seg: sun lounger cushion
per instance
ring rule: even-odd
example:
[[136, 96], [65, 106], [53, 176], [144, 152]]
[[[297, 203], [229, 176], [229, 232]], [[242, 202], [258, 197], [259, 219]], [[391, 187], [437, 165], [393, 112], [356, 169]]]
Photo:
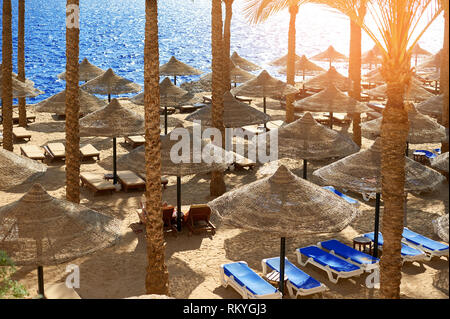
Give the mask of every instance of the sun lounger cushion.
[[31, 138], [31, 134], [25, 129], [21, 127], [17, 127], [13, 129], [13, 133], [16, 138]]
[[52, 153], [54, 157], [65, 157], [65, 148], [64, 144], [60, 143], [48, 143], [47, 146], [48, 148]]
[[129, 186], [134, 186], [145, 185], [145, 184], [144, 180], [139, 177], [138, 175], [131, 171], [119, 171], [118, 170], [117, 175], [123, 184], [124, 183]]
[[350, 259], [350, 260], [362, 265], [369, 264], [374, 264], [380, 261], [379, 259], [359, 251], [342, 243], [337, 240], [331, 239], [333, 240], [324, 241], [320, 243], [321, 247], [327, 250], [332, 251], [337, 255], [346, 259]]
[[315, 261], [323, 266], [328, 266], [332, 269], [338, 272], [349, 272], [354, 271], [360, 269], [359, 267], [350, 263], [327, 252], [321, 249], [316, 246], [307, 246], [309, 247], [300, 248], [299, 251], [304, 255], [315, 260]]
[[45, 155], [42, 149], [36, 145], [24, 145], [20, 147], [22, 154], [23, 154], [27, 157], [33, 159], [45, 159]]
[[402, 235], [406, 240], [418, 246], [423, 246], [423, 247], [432, 251], [437, 251], [448, 250], [449, 246], [445, 244], [435, 241], [420, 234], [416, 233], [412, 231], [407, 228], [404, 228]]
[[[316, 288], [321, 286], [322, 284], [318, 281], [310, 276], [294, 265], [290, 261], [285, 258], [285, 274], [292, 285], [298, 289], [302, 289], [306, 290]], [[265, 260], [266, 264], [272, 269], [280, 273], [280, 257], [275, 257], [273, 258], [269, 258]]]
[[225, 275], [229, 277], [233, 276], [234, 280], [240, 285], [247, 288], [249, 291], [255, 295], [267, 295], [276, 293], [278, 290], [262, 278], [244, 263], [240, 262], [225, 264], [223, 267]]
[[329, 186], [322, 187], [334, 193], [345, 200], [349, 203], [356, 206], [359, 206], [360, 204], [358, 201], [342, 193], [334, 188], [335, 187]]
[[86, 172], [82, 172], [84, 173], [80, 173], [80, 177], [87, 181], [89, 183], [98, 190], [115, 190], [115, 186], [111, 183], [107, 181], [103, 178], [103, 174]]
[[[402, 243], [401, 254], [403, 257], [414, 256], [422, 255], [424, 254], [423, 252], [419, 250]], [[383, 245], [383, 238], [381, 233], [379, 233], [378, 240], [378, 245], [381, 246]], [[367, 237], [373, 241], [374, 241], [374, 234], [373, 232], [371, 233], [364, 234], [365, 237]]]
[[90, 144], [89, 144], [82, 146], [80, 149], [80, 151], [83, 157], [91, 157], [98, 156], [100, 153], [95, 147]]

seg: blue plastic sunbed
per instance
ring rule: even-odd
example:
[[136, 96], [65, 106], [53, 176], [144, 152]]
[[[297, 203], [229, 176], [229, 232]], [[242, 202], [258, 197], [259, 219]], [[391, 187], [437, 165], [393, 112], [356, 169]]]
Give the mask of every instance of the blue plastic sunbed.
[[[286, 286], [291, 297], [292, 298], [297, 298], [297, 296], [303, 296], [321, 292], [326, 291], [328, 288], [323, 284], [304, 272], [293, 264], [285, 257], [285, 274], [287, 277], [287, 282]], [[263, 273], [266, 274], [273, 270], [280, 272], [280, 257], [275, 257], [262, 260]]]
[[337, 190], [332, 186], [324, 186], [323, 188], [328, 190], [334, 193], [339, 196], [345, 200], [349, 203], [357, 207], [361, 206], [360, 205], [359, 201], [356, 200], [344, 194]]
[[414, 153], [414, 155], [424, 155], [429, 159], [431, 159], [436, 157], [438, 156], [434, 153], [430, 151], [424, 150], [415, 150]]
[[[403, 262], [404, 262], [411, 261], [409, 262], [427, 260], [427, 258], [426, 254], [422, 251], [402, 243], [401, 251], [401, 255]], [[378, 246], [380, 250], [382, 250], [383, 242], [383, 237], [381, 233], [379, 233], [378, 240]], [[364, 236], [374, 241], [374, 232], [370, 232], [372, 233], [367, 233], [362, 236]]]
[[449, 245], [436, 241], [417, 233], [412, 231], [405, 227], [402, 234], [403, 239], [401, 240], [406, 244], [423, 251], [427, 254], [430, 260], [434, 256], [449, 256]]
[[220, 268], [221, 282], [224, 287], [231, 286], [245, 299], [281, 299], [282, 297], [281, 293], [269, 283], [262, 278], [250, 268], [248, 267], [247, 263], [243, 261], [231, 263], [221, 265]]
[[[359, 267], [323, 250], [316, 246], [307, 246], [307, 247], [296, 249], [296, 253], [299, 264], [303, 266], [307, 265], [309, 263], [327, 272], [330, 282], [337, 283], [339, 278], [347, 278], [357, 276], [359, 276], [365, 271]], [[302, 255], [308, 257], [304, 263], [302, 259]], [[333, 274], [336, 275], [336, 278], [333, 277]]]
[[342, 258], [353, 264], [354, 264], [360, 267], [364, 270], [368, 272], [378, 267], [379, 267], [379, 259], [365, 253], [361, 252], [338, 241], [338, 240], [333, 239], [327, 241], [319, 242], [318, 246], [330, 252], [330, 253]]

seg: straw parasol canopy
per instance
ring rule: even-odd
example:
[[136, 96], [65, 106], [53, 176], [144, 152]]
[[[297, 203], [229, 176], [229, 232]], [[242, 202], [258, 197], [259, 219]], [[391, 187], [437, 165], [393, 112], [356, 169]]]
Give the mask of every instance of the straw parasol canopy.
[[411, 53], [415, 58], [415, 65], [417, 66], [418, 57], [421, 56], [429, 56], [433, 55], [432, 53], [426, 50], [421, 47], [420, 46], [418, 42], [413, 48]]
[[85, 136], [118, 137], [141, 134], [145, 133], [145, 127], [144, 118], [130, 109], [133, 105], [131, 101], [123, 100], [113, 99], [108, 105], [94, 112], [89, 114], [80, 120], [80, 136]]
[[445, 215], [435, 219], [432, 221], [433, 225], [434, 231], [440, 238], [446, 242], [449, 242], [449, 215], [448, 213]]
[[136, 93], [142, 90], [141, 86], [129, 80], [119, 76], [115, 74], [113, 70], [110, 67], [106, 72], [91, 80], [82, 85], [80, 88], [92, 94], [111, 95], [116, 95], [128, 93]]
[[[287, 64], [288, 56], [288, 54], [284, 55], [284, 56], [274, 60], [270, 62], [269, 61], [269, 65], [276, 66], [284, 66], [284, 68]], [[299, 55], [295, 54], [295, 63], [298, 63], [301, 59], [301, 57]]]
[[378, 54], [372, 49], [365, 53], [361, 56], [361, 62], [362, 64], [377, 65], [382, 63], [382, 58], [381, 60], [380, 55], [376, 55]]
[[[189, 135], [190, 145], [188, 157], [185, 162], [175, 163], [171, 157], [171, 150], [180, 148], [175, 144], [179, 144], [179, 140], [171, 140], [170, 135], [175, 133], [176, 128], [171, 134], [160, 136], [161, 146], [161, 173], [164, 175], [179, 176], [183, 176], [195, 174], [207, 173], [213, 171], [225, 170], [228, 165], [226, 158], [225, 150], [215, 147], [214, 145], [203, 140], [200, 141], [201, 150], [219, 150], [215, 157], [213, 153], [209, 153], [213, 156], [210, 164], [201, 159], [195, 163], [195, 159], [198, 154], [194, 154], [195, 150], [192, 146], [193, 137], [191, 133]], [[136, 148], [126, 155], [121, 156], [118, 162], [121, 166], [145, 176], [145, 144]]]
[[[278, 128], [277, 132], [278, 136], [278, 157], [281, 158], [285, 157], [290, 158], [297, 159], [318, 160], [336, 157], [344, 157], [359, 151], [359, 147], [350, 139], [339, 133], [316, 122], [311, 113], [307, 112], [298, 120], [282, 127]], [[267, 138], [269, 133], [260, 134], [260, 138]]]
[[[270, 116], [252, 107], [245, 103], [239, 101], [228, 91], [224, 93], [223, 118], [224, 127], [231, 128], [240, 127], [250, 125], [264, 123], [270, 120]], [[184, 119], [192, 122], [196, 120], [201, 121], [202, 126], [206, 126], [213, 127], [211, 113], [212, 105], [208, 105], [192, 113]]]
[[434, 96], [420, 103], [416, 106], [416, 108], [419, 112], [424, 114], [427, 115], [439, 118], [439, 119], [442, 118], [443, 106], [444, 98], [443, 94], [435, 96]]
[[[54, 113], [58, 115], [65, 115], [65, 107], [66, 89], [57, 94], [50, 97], [36, 104], [35, 110], [38, 112]], [[95, 111], [105, 106], [106, 106], [106, 102], [87, 92], [81, 89], [79, 91], [79, 96], [80, 114], [87, 114]]]
[[120, 221], [116, 219], [97, 212], [83, 206], [50, 196], [40, 184], [34, 184], [31, 188], [21, 199], [0, 208], [0, 249], [5, 250], [18, 265], [44, 266], [57, 264], [80, 257], [110, 246], [116, 243], [120, 235]]
[[350, 84], [350, 80], [346, 77], [340, 74], [334, 67], [330, 67], [330, 69], [326, 72], [319, 74], [308, 80], [304, 84], [304, 88], [319, 89], [323, 89], [329, 86], [330, 83], [333, 83], [339, 90], [344, 91], [348, 91]]
[[305, 111], [318, 112], [349, 113], [361, 113], [373, 111], [363, 103], [362, 103], [342, 92], [331, 82], [325, 89], [318, 93], [301, 100], [295, 102], [294, 105], [297, 108]]
[[178, 60], [173, 56], [172, 56], [168, 62], [160, 66], [159, 71], [160, 76], [174, 76], [174, 84], [176, 84], [176, 76], [199, 75], [203, 73], [203, 71], [199, 70], [188, 65]]
[[[410, 84], [405, 90], [405, 98], [409, 100], [415, 100], [424, 101], [436, 95], [429, 92], [421, 86], [421, 84], [417, 79], [413, 79]], [[387, 84], [382, 85], [365, 92], [370, 96], [383, 98], [387, 98]]]
[[[25, 81], [25, 85], [33, 87], [35, 83], [31, 80], [26, 78]], [[10, 72], [12, 73], [12, 77], [17, 80], [20, 81], [18, 78], [18, 74], [14, 72]], [[2, 65], [0, 62], [0, 76], [1, 78], [2, 70]], [[23, 83], [22, 80], [21, 82]]]
[[302, 234], [338, 232], [345, 228], [358, 214], [358, 210], [336, 195], [316, 185], [294, 175], [282, 164], [274, 174], [228, 192], [208, 203], [213, 213], [211, 219], [216, 225], [225, 224], [254, 231], [278, 234], [281, 237], [290, 237]]
[[334, 47], [330, 45], [326, 50], [316, 55], [311, 58], [312, 60], [323, 61], [329, 61], [331, 67], [332, 62], [337, 61], [337, 62], [342, 61], [348, 61], [348, 57], [341, 53], [340, 53], [334, 49]]
[[232, 89], [231, 92], [234, 95], [240, 95], [252, 97], [267, 97], [285, 95], [294, 94], [299, 91], [295, 87], [273, 77], [264, 69], [258, 76], [251, 80], [244, 83], [238, 87]]
[[[296, 62], [295, 67], [296, 75], [303, 76], [304, 80], [306, 75], [313, 74], [319, 72], [326, 72], [326, 70], [307, 59], [306, 55], [302, 55]], [[283, 67], [279, 72], [283, 74], [287, 74], [287, 67]]]
[[[330, 185], [360, 193], [381, 193], [381, 138], [377, 138], [370, 148], [348, 156], [331, 164], [318, 169], [313, 174], [322, 185]], [[406, 177], [405, 184], [405, 192], [414, 192], [418, 193], [425, 192], [430, 192], [436, 190], [444, 180], [444, 177], [439, 173], [405, 156], [406, 163], [405, 168]]]
[[[93, 79], [101, 75], [105, 72], [104, 70], [90, 63], [87, 58], [84, 58], [81, 63], [80, 61], [79, 68], [79, 81], [88, 81]], [[60, 79], [65, 80], [65, 78], [66, 72], [63, 72], [58, 75], [59, 80]]]
[[[183, 98], [189, 92], [173, 84], [167, 76], [160, 84], [160, 98], [162, 103], [173, 102]], [[134, 103], [140, 105], [144, 105], [144, 91], [130, 99]]]
[[24, 183], [28, 183], [43, 175], [47, 170], [47, 166], [36, 161], [28, 158], [0, 148], [0, 190], [4, 191]]
[[431, 160], [431, 166], [435, 169], [444, 172], [449, 173], [449, 152], [445, 152], [445, 153], [439, 155]]
[[[32, 86], [30, 82], [22, 82], [17, 79], [18, 78], [12, 77], [12, 87], [13, 93], [12, 91], [13, 98], [32, 98], [44, 93], [44, 92]], [[0, 97], [2, 94], [2, 88], [0, 85]], [[0, 72], [0, 83], [2, 80], [2, 75]]]
[[[434, 119], [426, 115], [419, 113], [413, 105], [410, 105], [408, 110], [409, 130], [407, 141], [409, 143], [415, 144], [430, 143], [440, 143], [447, 138], [445, 128]], [[370, 139], [376, 139], [381, 133], [382, 117], [361, 124], [362, 132], [363, 136]]]
[[439, 70], [441, 66], [441, 62], [442, 48], [439, 52], [432, 56], [426, 59], [424, 62], [417, 66], [417, 70], [421, 71], [425, 71], [428, 69], [430, 69]]
[[[255, 75], [244, 70], [237, 66], [230, 60], [230, 76], [231, 82], [235, 84], [238, 83], [243, 83], [255, 78], [256, 77]], [[206, 82], [210, 84], [212, 81], [212, 73], [209, 73], [204, 76], [201, 77], [200, 81]]]
[[261, 67], [245, 59], [238, 55], [238, 54], [235, 50], [230, 57], [233, 63], [240, 68], [246, 71], [256, 71], [261, 69]]

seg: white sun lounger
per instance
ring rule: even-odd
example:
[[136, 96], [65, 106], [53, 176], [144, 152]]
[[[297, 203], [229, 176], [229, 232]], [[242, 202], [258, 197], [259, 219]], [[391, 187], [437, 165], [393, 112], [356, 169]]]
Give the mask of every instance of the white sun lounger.
[[[285, 257], [285, 276], [287, 276], [286, 287], [288, 290], [290, 297], [295, 299], [298, 296], [303, 296], [310, 295], [323, 292], [329, 289], [326, 286], [304, 272], [293, 264]], [[262, 262], [263, 274], [265, 275], [271, 271], [275, 271], [280, 273], [280, 257], [274, 257], [272, 258], [263, 259]]]
[[[299, 264], [303, 266], [307, 265], [309, 263], [325, 271], [328, 275], [328, 277], [331, 282], [336, 284], [340, 278], [348, 278], [358, 276], [365, 272], [363, 269], [338, 257], [323, 250], [316, 246], [313, 245], [302, 248], [296, 249], [296, 253]], [[305, 261], [303, 260], [302, 255], [306, 257]]]
[[262, 278], [250, 268], [248, 267], [247, 263], [243, 261], [235, 262], [221, 265], [219, 269], [221, 283], [225, 288], [229, 285], [235, 289], [244, 299], [281, 299], [282, 295], [276, 288]]

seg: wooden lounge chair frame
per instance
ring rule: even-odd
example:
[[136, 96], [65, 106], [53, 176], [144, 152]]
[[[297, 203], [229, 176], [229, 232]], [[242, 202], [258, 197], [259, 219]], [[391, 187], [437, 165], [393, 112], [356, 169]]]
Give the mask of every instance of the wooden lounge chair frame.
[[[45, 158], [46, 160], [45, 154], [46, 153], [42, 152], [42, 156], [37, 157], [33, 156], [27, 154], [26, 150], [24, 149], [27, 145], [26, 145], [20, 147], [21, 155], [22, 155], [31, 159], [40, 161], [44, 162]], [[37, 145], [36, 147], [40, 149]], [[32, 146], [30, 145], [28, 145], [28, 146]]]
[[131, 189], [136, 189], [141, 190], [139, 189], [145, 190], [146, 184], [145, 186], [145, 181], [138, 175], [133, 172], [129, 171], [131, 173], [132, 173], [138, 178], [142, 180], [142, 183], [140, 184], [127, 184], [127, 182], [123, 179], [120, 177], [121, 171], [117, 172], [118, 181], [121, 183], [122, 187], [122, 189], [126, 192]]
[[[83, 155], [81, 149], [83, 147], [80, 147], [80, 157], [81, 161], [89, 160], [92, 159], [100, 161], [100, 153], [98, 150], [98, 153], [94, 154], [87, 155]], [[87, 146], [86, 144], [85, 146]]]
[[[185, 217], [186, 223], [187, 228], [188, 227], [189, 231], [189, 235], [196, 234], [205, 231], [211, 231], [214, 236], [215, 232], [215, 227], [210, 221], [211, 210], [209, 206], [205, 205], [191, 205], [191, 206]], [[195, 223], [202, 220], [206, 224], [200, 226]]]
[[13, 135], [14, 139], [19, 140], [25, 140], [30, 141], [31, 139], [31, 134], [28, 133], [26, 134], [21, 135], [16, 133], [13, 128]]
[[45, 153], [50, 159], [50, 161], [57, 160], [65, 160], [66, 156], [64, 153], [64, 156], [58, 156], [54, 154], [48, 146], [49, 145], [44, 145], [46, 146], [43, 146]]
[[124, 141], [132, 146], [132, 148], [136, 148], [137, 147], [145, 144], [145, 141], [141, 142], [134, 141], [133, 139], [128, 136], [125, 136], [124, 139]]
[[173, 224], [174, 219], [173, 217], [174, 207], [172, 206], [167, 206], [162, 208], [162, 215], [164, 226], [164, 231], [167, 232], [172, 232], [174, 236], [177, 236], [178, 231], [176, 226], [176, 222], [174, 223]]

